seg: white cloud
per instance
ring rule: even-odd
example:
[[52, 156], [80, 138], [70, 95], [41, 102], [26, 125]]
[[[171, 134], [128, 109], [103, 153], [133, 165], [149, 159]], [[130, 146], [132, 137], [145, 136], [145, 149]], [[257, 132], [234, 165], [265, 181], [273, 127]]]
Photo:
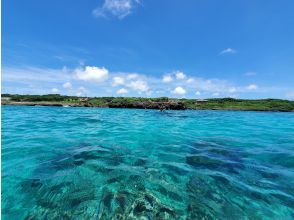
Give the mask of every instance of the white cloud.
[[196, 91], [195, 94], [196, 95], [198, 96], [202, 94], [201, 93], [200, 91]]
[[249, 90], [254, 90], [258, 89], [258, 86], [255, 84], [251, 84], [247, 86], [246, 89]]
[[132, 81], [128, 84], [127, 83], [127, 87], [129, 87], [139, 92], [147, 92], [149, 89], [148, 83], [145, 81], [138, 79], [140, 80]]
[[186, 94], [186, 90], [182, 87], [179, 86], [177, 87], [171, 92], [177, 95], [182, 95]]
[[[174, 80], [173, 75], [176, 79], [181, 80], [186, 78], [186, 76], [183, 72], [179, 71], [175, 71], [169, 74], [164, 75], [162, 78], [162, 82], [167, 83], [169, 83], [173, 81]], [[190, 81], [191, 83], [191, 79], [189, 79]]]
[[173, 79], [171, 75], [164, 75], [162, 79], [162, 80], [164, 83], [168, 83], [173, 81]]
[[131, 74], [127, 74], [127, 78], [130, 79], [134, 79], [139, 77], [139, 74], [133, 73], [129, 73]]
[[221, 56], [223, 54], [235, 54], [237, 51], [235, 49], [229, 48], [227, 48], [220, 52]]
[[182, 72], [179, 71], [175, 72], [175, 75], [177, 79], [185, 79], [186, 77], [186, 75]]
[[212, 96], [217, 97], [221, 94], [218, 92], [216, 92], [212, 94]]
[[189, 78], [187, 81], [187, 83], [191, 83], [195, 81], [194, 80], [193, 78]]
[[92, 14], [96, 17], [106, 17], [109, 15], [111, 15], [120, 19], [122, 19], [131, 14], [133, 10], [136, 6], [140, 4], [140, 0], [105, 0], [103, 6], [101, 7], [99, 7], [93, 10]]
[[257, 73], [255, 72], [248, 71], [250, 72], [247, 72], [243, 75], [248, 76], [253, 76], [257, 75]]
[[63, 84], [63, 88], [67, 89], [71, 89], [72, 88], [72, 84], [69, 82], [67, 82]]
[[124, 85], [125, 81], [123, 77], [118, 76], [114, 76], [116, 77], [113, 77], [113, 81], [112, 86], [114, 87], [120, 85]]
[[109, 73], [108, 70], [103, 67], [102, 68], [93, 66], [86, 66], [84, 69], [80, 68], [76, 69], [75, 72], [78, 79], [90, 82], [101, 82], [105, 81], [108, 77]]
[[52, 88], [51, 91], [53, 93], [59, 93], [59, 89], [55, 88]]
[[127, 94], [128, 92], [128, 90], [124, 88], [119, 89], [116, 93], [119, 94]]

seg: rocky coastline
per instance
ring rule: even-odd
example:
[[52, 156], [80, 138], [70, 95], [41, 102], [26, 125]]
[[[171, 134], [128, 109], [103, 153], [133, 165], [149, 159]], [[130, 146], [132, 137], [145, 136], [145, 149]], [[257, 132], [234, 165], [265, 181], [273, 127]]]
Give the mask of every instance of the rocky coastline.
[[108, 103], [104, 106], [95, 106], [90, 103], [64, 103], [44, 102], [2, 102], [2, 105], [26, 106], [43, 106], [64, 107], [97, 107], [120, 108], [141, 109], [152, 109], [173, 110], [183, 110], [187, 109], [183, 102], [150, 102], [146, 101], [148, 102], [135, 102], [131, 103], [115, 102], [110, 102]]
[[19, 95], [3, 94], [1, 98], [1, 105], [34, 106], [72, 107], [86, 107], [109, 108], [147, 109], [168, 110], [221, 110], [244, 111], [256, 111], [279, 112], [294, 112], [294, 101], [289, 100], [273, 99], [245, 100], [247, 99], [220, 98], [216, 99], [185, 99], [187, 98], [178, 99], [165, 97], [153, 98], [127, 97], [83, 97], [54, 95]]

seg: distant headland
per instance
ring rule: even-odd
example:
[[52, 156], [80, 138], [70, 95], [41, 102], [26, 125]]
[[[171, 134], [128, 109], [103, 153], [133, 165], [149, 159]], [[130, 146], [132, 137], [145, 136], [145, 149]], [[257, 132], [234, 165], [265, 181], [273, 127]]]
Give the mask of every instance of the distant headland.
[[14, 105], [37, 106], [48, 106], [71, 107], [94, 107], [117, 108], [153, 109], [168, 110], [184, 110], [188, 109], [201, 110], [232, 110], [255, 111], [271, 111], [294, 112], [294, 101], [275, 99], [257, 99], [253, 100], [245, 99], [223, 98], [201, 99], [185, 99], [187, 98], [177, 99], [165, 97], [153, 98], [129, 97], [88, 97], [66, 96], [57, 94], [39, 95], [28, 95], [6, 94], [2, 94], [1, 97], [2, 105]]

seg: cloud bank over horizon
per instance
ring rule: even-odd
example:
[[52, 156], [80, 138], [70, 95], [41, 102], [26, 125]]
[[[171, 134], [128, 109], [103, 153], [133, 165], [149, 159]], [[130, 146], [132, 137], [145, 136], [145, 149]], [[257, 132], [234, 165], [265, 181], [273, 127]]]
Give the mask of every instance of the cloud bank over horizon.
[[[159, 77], [140, 73], [126, 72], [112, 72], [105, 67], [91, 66], [79, 66], [72, 69], [65, 67], [58, 69], [45, 69], [33, 67], [15, 68], [4, 68], [2, 76], [3, 80], [3, 87], [2, 89], [4, 93], [33, 94], [42, 94], [59, 93], [65, 95], [88, 96], [123, 96], [146, 97], [160, 97], [164, 96], [178, 98], [213, 98], [222, 97], [243, 98], [253, 93], [258, 96], [262, 97], [267, 94], [268, 88], [259, 87], [255, 82], [243, 85], [238, 85], [230, 81], [223, 79], [198, 77], [179, 70], [163, 73]], [[286, 98], [292, 99], [293, 91], [289, 90], [286, 93]], [[10, 87], [10, 83], [22, 85], [17, 89]]]

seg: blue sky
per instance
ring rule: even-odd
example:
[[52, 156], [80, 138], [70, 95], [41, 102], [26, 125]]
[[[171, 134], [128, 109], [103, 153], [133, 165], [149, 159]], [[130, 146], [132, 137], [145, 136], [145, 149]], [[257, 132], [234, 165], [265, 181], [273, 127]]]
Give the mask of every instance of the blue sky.
[[35, 94], [59, 93], [68, 95], [107, 96], [131, 96], [154, 97], [162, 96], [196, 98], [223, 97], [252, 98], [273, 98], [294, 99], [294, 0], [245, 0], [171, 0], [49, 0], [2, 0], [2, 93]]

